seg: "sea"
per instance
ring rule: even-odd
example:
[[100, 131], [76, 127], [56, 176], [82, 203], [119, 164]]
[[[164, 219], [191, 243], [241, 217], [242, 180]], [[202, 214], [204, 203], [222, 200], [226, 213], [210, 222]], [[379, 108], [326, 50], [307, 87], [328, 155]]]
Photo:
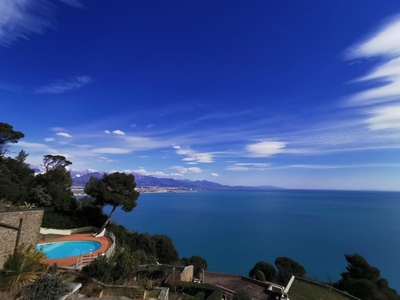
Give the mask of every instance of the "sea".
[[286, 256], [295, 260], [305, 267], [308, 277], [321, 281], [338, 281], [347, 264], [344, 254], [360, 254], [372, 265], [381, 270], [381, 276], [389, 280], [390, 286], [400, 292], [400, 192], [303, 190], [233, 191], [212, 191], [208, 190], [173, 193], [155, 193], [141, 194], [137, 202], [137, 206], [130, 214], [117, 209], [113, 219], [126, 227], [139, 233], [164, 234], [171, 237], [181, 257], [188, 257], [198, 255], [206, 259], [210, 271], [246, 275], [256, 262], [263, 261], [273, 264], [277, 257]]

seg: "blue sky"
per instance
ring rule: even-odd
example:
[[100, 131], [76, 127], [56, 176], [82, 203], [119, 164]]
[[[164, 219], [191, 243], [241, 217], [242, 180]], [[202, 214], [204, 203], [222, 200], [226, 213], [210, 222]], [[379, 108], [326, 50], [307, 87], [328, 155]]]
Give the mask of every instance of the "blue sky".
[[127, 170], [149, 175], [186, 179], [205, 179], [225, 184], [274, 185], [289, 188], [351, 189], [400, 189], [400, 6], [399, 0], [386, 1], [341, 0], [335, 1], [165, 1], [0, 0], [0, 118], [27, 136], [12, 148], [12, 156], [21, 148], [29, 153], [28, 162], [39, 165], [44, 154], [59, 154], [70, 158], [75, 169], [89, 168], [104, 171]]

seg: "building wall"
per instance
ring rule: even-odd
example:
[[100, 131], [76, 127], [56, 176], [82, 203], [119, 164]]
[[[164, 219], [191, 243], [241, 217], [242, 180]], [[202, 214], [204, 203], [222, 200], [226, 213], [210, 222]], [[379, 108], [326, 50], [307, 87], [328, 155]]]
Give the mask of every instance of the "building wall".
[[[39, 240], [39, 233], [44, 211], [40, 209], [36, 209], [34, 210], [28, 210], [10, 211], [0, 212], [0, 222], [15, 227], [19, 227], [20, 219], [23, 218], [22, 228], [20, 236], [19, 245], [36, 245]], [[18, 231], [16, 230], [5, 228], [0, 226], [0, 269], [3, 265], [6, 260], [7, 260], [8, 256], [14, 252], [15, 245]]]

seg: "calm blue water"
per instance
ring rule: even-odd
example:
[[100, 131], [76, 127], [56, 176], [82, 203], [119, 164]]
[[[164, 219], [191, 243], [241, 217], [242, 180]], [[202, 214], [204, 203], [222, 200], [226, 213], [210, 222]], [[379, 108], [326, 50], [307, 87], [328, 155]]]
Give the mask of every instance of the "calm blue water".
[[246, 275], [257, 261], [262, 260], [273, 263], [278, 256], [289, 256], [305, 266], [309, 277], [321, 280], [338, 280], [347, 265], [343, 253], [358, 253], [365, 257], [371, 265], [378, 267], [382, 271], [381, 275], [389, 280], [391, 287], [400, 290], [400, 192], [310, 191], [286, 190], [284, 191], [267, 191], [265, 195], [259, 191], [203, 191], [183, 193], [170, 193], [142, 194], [138, 201], [138, 206], [130, 213], [115, 211], [114, 220], [135, 231], [170, 235], [181, 256], [200, 255], [206, 259], [210, 270], [214, 271]]
[[101, 245], [100, 243], [92, 241], [73, 241], [69, 242], [61, 242], [49, 243], [37, 245], [36, 249], [38, 250], [43, 249], [48, 259], [66, 258], [69, 257], [77, 256], [88, 253], [91, 251], [95, 251], [99, 249]]

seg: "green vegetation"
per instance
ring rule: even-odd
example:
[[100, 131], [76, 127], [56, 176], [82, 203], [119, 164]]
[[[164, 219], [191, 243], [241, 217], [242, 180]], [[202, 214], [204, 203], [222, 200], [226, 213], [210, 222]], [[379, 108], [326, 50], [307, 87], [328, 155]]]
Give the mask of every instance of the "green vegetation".
[[275, 260], [275, 264], [278, 270], [278, 279], [281, 284], [286, 285], [289, 281], [292, 276], [301, 277], [305, 277], [306, 275], [306, 271], [303, 266], [298, 263], [292, 259], [287, 257], [280, 257]]
[[179, 255], [172, 241], [168, 236], [162, 235], [156, 235], [152, 236], [147, 233], [140, 234], [134, 231], [128, 230], [123, 225], [118, 225], [114, 222], [109, 225], [109, 230], [113, 232], [116, 238], [118, 245], [128, 251], [134, 253], [138, 260], [138, 264], [155, 264], [157, 261], [161, 263], [170, 264], [179, 263]]
[[122, 297], [120, 296], [128, 297], [132, 299], [134, 299], [137, 297], [141, 298], [144, 294], [145, 290], [141, 288], [135, 288], [129, 287], [127, 286], [126, 288], [120, 287], [108, 287], [97, 284], [99, 283], [91, 282], [86, 282], [80, 290], [80, 293], [89, 297], [99, 293], [102, 289], [104, 297], [105, 296], [109, 296]]
[[199, 256], [193, 256], [189, 258], [184, 257], [181, 261], [185, 266], [192, 265], [194, 266], [194, 275], [195, 277], [199, 276], [202, 271], [203, 270], [207, 270], [208, 265], [205, 259]]
[[126, 212], [131, 212], [137, 205], [136, 201], [141, 193], [135, 190], [136, 186], [135, 179], [132, 174], [128, 174], [116, 172], [111, 174], [104, 174], [102, 179], [91, 177], [85, 188], [85, 193], [94, 199], [96, 204], [102, 207], [106, 205], [111, 205], [112, 209], [109, 215], [99, 231], [101, 232], [106, 227], [117, 207], [122, 206], [122, 210]]
[[299, 280], [295, 280], [292, 285], [289, 292], [289, 296], [290, 300], [318, 300], [322, 299], [327, 300], [348, 300], [353, 298], [347, 296], [332, 289], [309, 282]]
[[260, 281], [265, 282], [266, 280], [266, 278], [263, 272], [258, 269], [256, 269], [254, 273], [254, 275], [255, 279]]
[[44, 253], [40, 251], [36, 251], [34, 247], [30, 246], [31, 247], [24, 248], [20, 247], [14, 254], [10, 255], [4, 264], [3, 268], [0, 272], [0, 286], [2, 290], [11, 291], [18, 290], [25, 285], [33, 282], [41, 275], [45, 273], [47, 269], [47, 267], [44, 263], [46, 259]]
[[59, 275], [44, 274], [36, 279], [33, 283], [29, 285], [24, 289], [22, 293], [25, 299], [34, 300], [52, 300], [57, 299], [67, 293], [69, 290], [68, 284], [64, 283], [62, 277]]
[[233, 300], [252, 300], [252, 298], [249, 294], [244, 291], [239, 291], [234, 294]]
[[349, 266], [346, 267], [346, 272], [341, 273], [342, 279], [337, 282], [334, 286], [364, 300], [371, 300], [375, 299], [390, 300], [400, 299], [400, 297], [394, 289], [390, 288], [387, 280], [380, 277], [380, 270], [370, 265], [361, 255], [355, 254], [352, 255], [348, 254], [344, 254]]
[[[342, 279], [333, 284], [329, 283], [333, 287], [319, 285], [311, 282], [296, 280], [290, 289], [290, 299], [331, 299], [333, 300], [348, 299], [348, 297], [332, 289], [332, 287], [364, 300], [400, 300], [400, 297], [394, 289], [390, 288], [387, 280], [380, 277], [380, 270], [371, 266], [360, 254], [352, 254], [354, 255], [344, 254], [348, 264], [345, 272], [341, 273]], [[275, 260], [275, 264], [278, 270], [277, 274], [273, 266], [263, 261], [258, 262], [249, 272], [249, 276], [262, 281], [263, 278], [261, 274], [271, 276], [278, 274], [278, 283], [285, 286], [293, 275], [299, 278], [306, 278], [306, 270], [297, 262], [287, 257], [280, 257]], [[270, 280], [265, 276], [266, 280], [274, 282], [274, 280]]]
[[0, 157], [4, 156], [8, 149], [9, 143], [13, 144], [17, 143], [20, 139], [24, 137], [23, 133], [18, 131], [14, 131], [12, 126], [6, 123], [0, 122]]
[[258, 261], [255, 265], [249, 272], [249, 277], [253, 277], [258, 280], [263, 281], [276, 282], [277, 278], [277, 272], [274, 267], [270, 264], [266, 262], [262, 261]]
[[[115, 223], [108, 224], [117, 207], [121, 206], [122, 210], [129, 212], [136, 207], [139, 194], [135, 189], [136, 185], [134, 176], [121, 173], [105, 174], [102, 179], [91, 178], [84, 190], [89, 196], [78, 201], [71, 192], [72, 178], [66, 167], [73, 164], [61, 155], [45, 155], [43, 161], [46, 172], [36, 176], [25, 162], [28, 155], [22, 150], [14, 157], [5, 157], [10, 145], [18, 142], [25, 135], [8, 124], [0, 122], [0, 201], [11, 205], [8, 209], [19, 208], [29, 209], [42, 207], [45, 211], [42, 226], [61, 229], [92, 226], [105, 228], [107, 224], [117, 239], [117, 252], [111, 259], [99, 258], [84, 268], [82, 273], [106, 283], [128, 284], [135, 277], [140, 277], [138, 281], [144, 289], [153, 286], [154, 280], [162, 278], [165, 274], [165, 270], [150, 270], [156, 263], [194, 265], [196, 276], [203, 269], [207, 269], [207, 262], [199, 256], [194, 256], [180, 260], [178, 253], [171, 239], [164, 235], [150, 235], [146, 233], [140, 234]], [[39, 292], [51, 290], [58, 293], [63, 289], [57, 276], [44, 275], [47, 271], [44, 254], [31, 248], [21, 248], [7, 260], [0, 272], [0, 291], [19, 292], [23, 286], [30, 285], [23, 291], [32, 295], [43, 295]], [[371, 265], [361, 256], [357, 254], [350, 255], [345, 254], [348, 265], [340, 280], [332, 286], [365, 300], [395, 300], [400, 298], [396, 291], [389, 287], [388, 281], [380, 276], [380, 271]], [[276, 269], [268, 263], [260, 261], [250, 270], [249, 276], [262, 281], [276, 281], [285, 286], [292, 275], [299, 277], [306, 277], [306, 270], [298, 262], [286, 257], [280, 257], [275, 260]], [[187, 294], [181, 298], [216, 300], [221, 298], [221, 290], [209, 285], [180, 283], [171, 287], [174, 292], [179, 291]], [[297, 280], [292, 288], [293, 299], [314, 299], [342, 299], [328, 297], [326, 289], [317, 290], [314, 285], [310, 291], [310, 285]], [[103, 214], [103, 207], [110, 204], [113, 208], [108, 216]], [[142, 264], [149, 266], [147, 270], [138, 272], [137, 267]], [[4, 299], [8, 296], [3, 293], [0, 297]], [[293, 298], [295, 294], [299, 298]]]
[[208, 284], [181, 282], [175, 284], [168, 281], [165, 285], [170, 288], [170, 291], [176, 294], [177, 293], [183, 293], [187, 295], [193, 296], [192, 300], [197, 298], [193, 298], [200, 293], [204, 293], [204, 299], [209, 300], [221, 300], [221, 295], [222, 295], [221, 291], [218, 287]]
[[272, 265], [266, 262], [262, 261], [257, 262], [254, 266], [249, 272], [249, 277], [251, 277], [261, 281], [278, 282], [282, 285], [286, 285], [290, 279], [292, 275], [299, 277], [306, 277], [306, 271], [303, 266], [291, 259], [287, 257], [280, 257], [275, 260], [275, 264], [278, 270], [278, 273]]

